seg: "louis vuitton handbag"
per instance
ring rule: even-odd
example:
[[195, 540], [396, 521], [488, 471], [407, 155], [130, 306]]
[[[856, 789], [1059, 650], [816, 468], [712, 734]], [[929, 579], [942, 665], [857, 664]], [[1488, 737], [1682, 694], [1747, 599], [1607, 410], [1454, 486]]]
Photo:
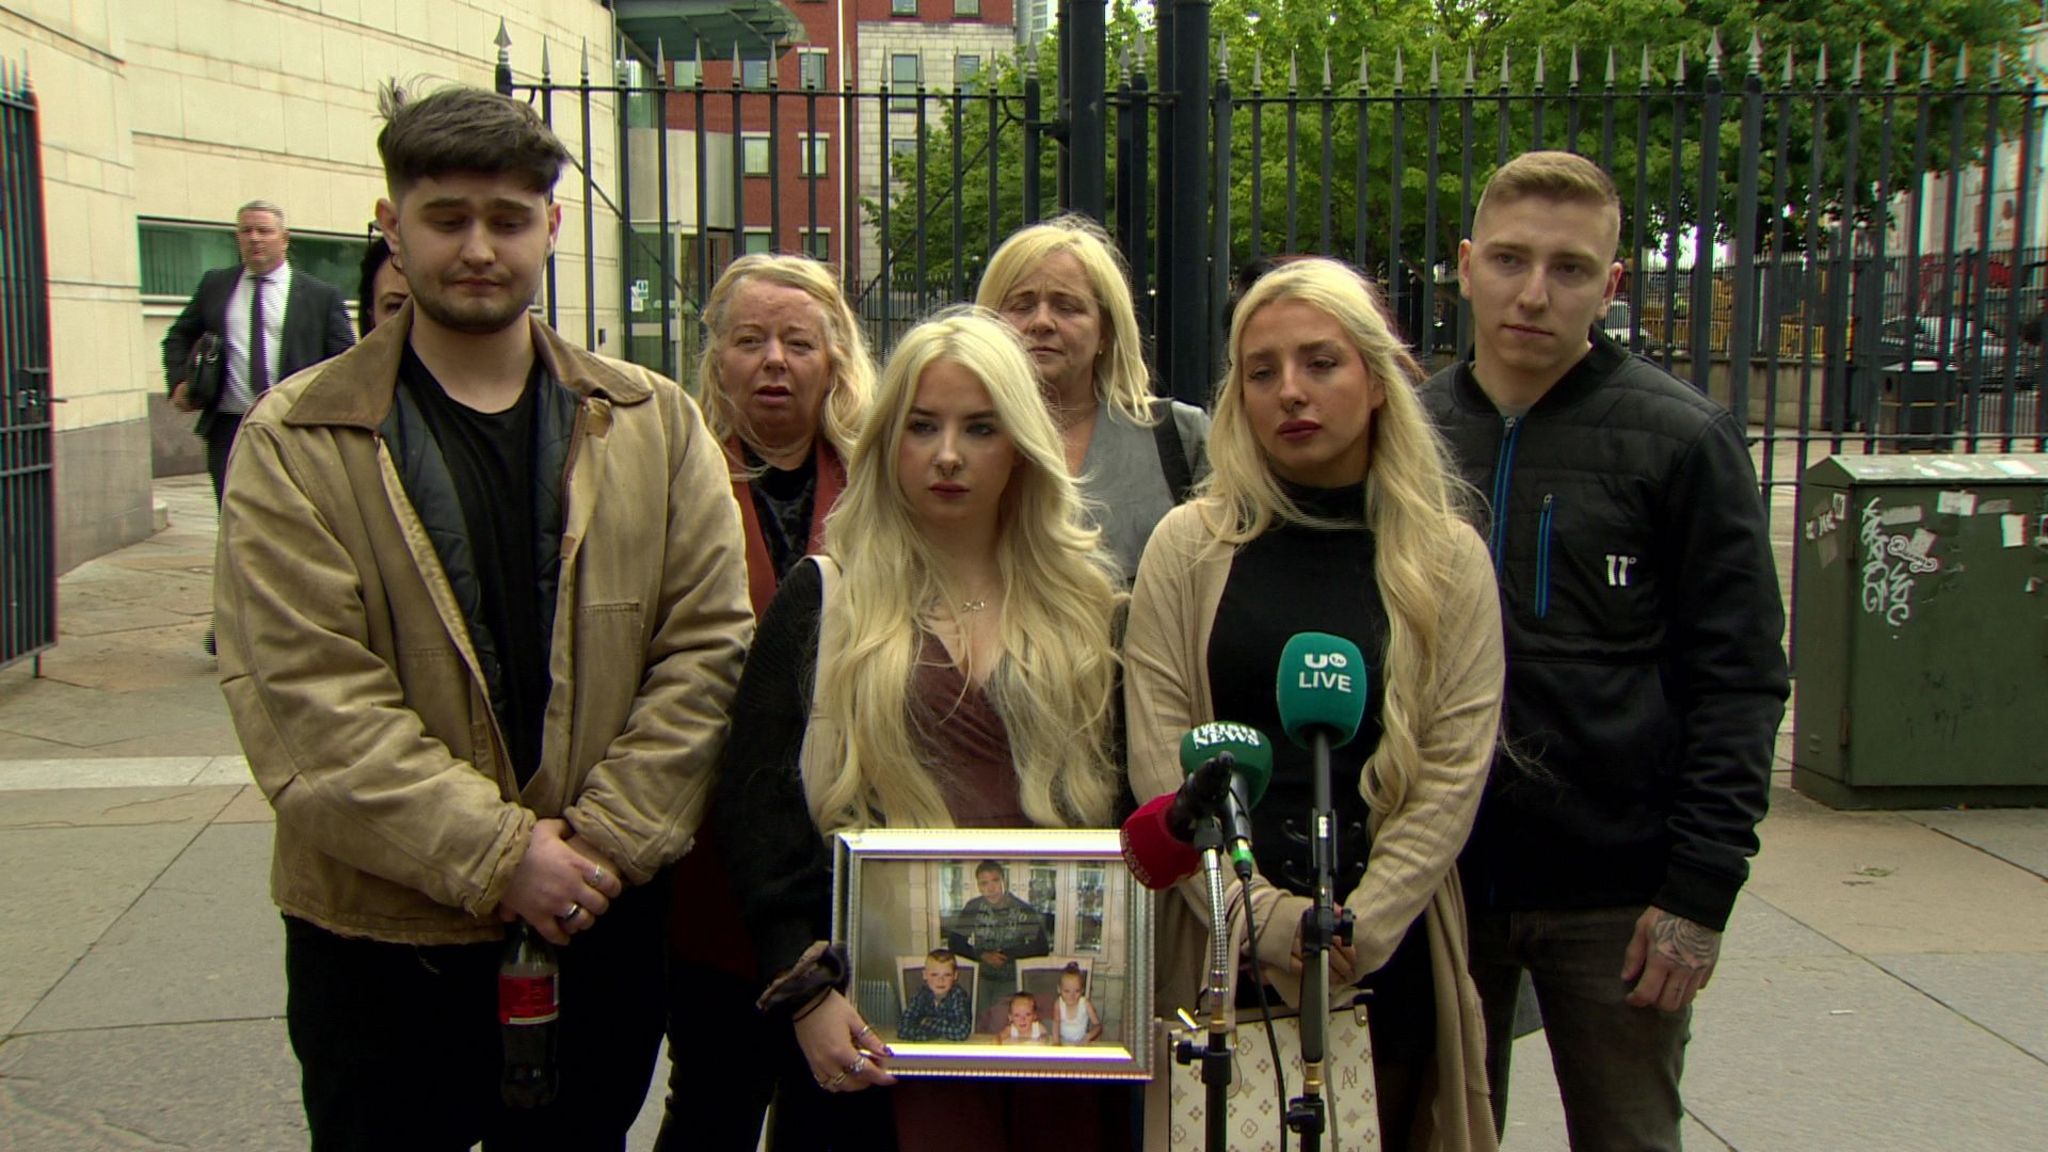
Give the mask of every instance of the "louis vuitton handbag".
[[188, 356], [184, 380], [186, 387], [186, 400], [194, 409], [210, 409], [215, 406], [222, 390], [225, 346], [221, 336], [212, 332], [205, 332], [195, 341]]
[[[1376, 1095], [1366, 1004], [1362, 1002], [1333, 1011], [1327, 1033], [1324, 1092], [1328, 1126], [1322, 1145], [1337, 1152], [1381, 1152]], [[1233, 1152], [1285, 1152], [1297, 1142], [1284, 1123], [1285, 1100], [1274, 1099], [1274, 1064], [1266, 1024], [1240, 1013], [1232, 1038], [1235, 1055], [1230, 1086], [1229, 1145]], [[1181, 1064], [1171, 1058], [1173, 1043], [1186, 1034], [1161, 1020], [1156, 1051], [1164, 1068], [1149, 1091], [1167, 1095], [1165, 1121], [1160, 1124], [1157, 1104], [1148, 1109], [1147, 1152], [1201, 1152], [1206, 1146], [1206, 1089], [1195, 1066]], [[1298, 1017], [1275, 1018], [1270, 1028], [1278, 1044], [1289, 1098], [1301, 1092], [1302, 1066]], [[1206, 1043], [1206, 1032], [1195, 1036], [1197, 1045]]]

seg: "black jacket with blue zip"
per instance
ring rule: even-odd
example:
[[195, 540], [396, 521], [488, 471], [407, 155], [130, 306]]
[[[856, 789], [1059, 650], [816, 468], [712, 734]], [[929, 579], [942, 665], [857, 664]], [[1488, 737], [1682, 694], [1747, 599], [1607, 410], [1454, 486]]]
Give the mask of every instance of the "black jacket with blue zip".
[[1504, 910], [1589, 908], [1650, 903], [1717, 930], [1723, 929], [1758, 843], [1754, 828], [1767, 809], [1770, 767], [1788, 688], [1782, 602], [1755, 472], [1740, 426], [1727, 410], [1595, 330], [1590, 352], [1522, 417], [1504, 417], [1479, 388], [1468, 359], [1441, 371], [1425, 385], [1424, 400], [1462, 475], [1484, 499], [1476, 520], [1496, 561], [1508, 658], [1504, 736], [1512, 753], [1499, 754], [1461, 869], [1470, 903]]

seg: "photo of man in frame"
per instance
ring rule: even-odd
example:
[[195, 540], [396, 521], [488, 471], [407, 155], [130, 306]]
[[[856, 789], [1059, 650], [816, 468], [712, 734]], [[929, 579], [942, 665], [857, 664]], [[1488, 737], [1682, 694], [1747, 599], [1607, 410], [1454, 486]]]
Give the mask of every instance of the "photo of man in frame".
[[978, 895], [967, 900], [956, 913], [946, 917], [948, 948], [957, 955], [976, 961], [980, 968], [977, 1008], [985, 1013], [990, 1005], [1007, 1004], [1007, 998], [1018, 990], [1016, 960], [1046, 956], [1050, 951], [1050, 936], [1046, 917], [1031, 905], [1010, 891], [1005, 866], [996, 860], [983, 860], [974, 867]]

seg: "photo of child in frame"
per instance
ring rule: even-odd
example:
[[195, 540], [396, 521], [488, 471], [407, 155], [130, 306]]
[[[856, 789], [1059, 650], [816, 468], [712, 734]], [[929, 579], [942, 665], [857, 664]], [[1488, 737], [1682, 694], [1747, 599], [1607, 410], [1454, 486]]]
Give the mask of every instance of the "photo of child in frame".
[[961, 1042], [968, 1040], [973, 1028], [973, 991], [960, 987], [960, 966], [957, 956], [950, 949], [938, 948], [928, 953], [922, 970], [922, 984], [909, 998], [898, 1025], [897, 1034], [901, 1040], [917, 1042], [948, 1041]]

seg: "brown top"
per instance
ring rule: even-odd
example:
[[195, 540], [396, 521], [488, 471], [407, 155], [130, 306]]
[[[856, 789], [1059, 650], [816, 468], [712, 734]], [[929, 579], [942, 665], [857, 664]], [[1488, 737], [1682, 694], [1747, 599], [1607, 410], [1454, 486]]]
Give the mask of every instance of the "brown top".
[[910, 704], [914, 733], [922, 758], [939, 786], [955, 825], [964, 828], [1014, 828], [1030, 826], [1019, 801], [1016, 777], [1006, 725], [982, 688], [971, 685], [936, 635], [926, 630], [911, 685]]

